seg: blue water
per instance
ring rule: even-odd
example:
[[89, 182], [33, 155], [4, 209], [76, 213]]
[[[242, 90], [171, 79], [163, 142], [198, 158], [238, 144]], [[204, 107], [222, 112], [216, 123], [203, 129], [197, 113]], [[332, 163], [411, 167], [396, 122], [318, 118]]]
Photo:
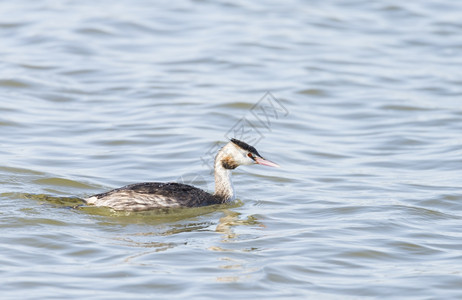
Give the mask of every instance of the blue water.
[[[38, 1], [1, 2], [0, 7], [0, 69], [0, 274], [2, 299], [153, 299], [220, 299], [461, 299], [462, 209], [461, 175], [462, 161], [462, 67], [462, 23], [460, 2], [431, 0], [419, 3], [352, 1], [301, 1], [250, 3], [243, 1], [178, 1], [174, 2], [132, 1]], [[279, 169], [260, 166], [240, 167], [232, 174], [238, 200], [229, 206], [139, 213], [116, 212], [109, 209], [81, 206], [80, 198], [132, 183], [150, 181], [181, 181], [213, 192], [213, 180], [210, 165], [216, 151], [232, 136], [253, 144], [263, 156], [283, 166]]]

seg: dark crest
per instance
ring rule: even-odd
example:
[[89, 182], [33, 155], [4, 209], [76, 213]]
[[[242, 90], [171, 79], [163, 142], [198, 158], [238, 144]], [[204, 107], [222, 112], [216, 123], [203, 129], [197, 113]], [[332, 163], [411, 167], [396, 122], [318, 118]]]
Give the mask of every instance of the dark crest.
[[232, 142], [236, 145], [243, 149], [252, 153], [257, 156], [261, 157], [261, 156], [255, 148], [242, 141], [232, 138], [231, 141]]

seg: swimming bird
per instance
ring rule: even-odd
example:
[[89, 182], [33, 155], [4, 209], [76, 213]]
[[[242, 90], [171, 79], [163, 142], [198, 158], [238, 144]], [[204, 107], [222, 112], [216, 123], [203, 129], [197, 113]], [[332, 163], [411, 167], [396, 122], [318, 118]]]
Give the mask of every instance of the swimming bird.
[[103, 193], [94, 195], [85, 199], [86, 203], [91, 205], [109, 207], [115, 210], [128, 211], [142, 211], [163, 208], [196, 207], [217, 204], [221, 204], [229, 202], [233, 200], [235, 196], [233, 185], [231, 181], [231, 171], [241, 165], [249, 165], [258, 164], [273, 167], [280, 167], [275, 163], [263, 158], [254, 147], [242, 141], [233, 138], [217, 152], [214, 162], [215, 190], [213, 194], [207, 192], [201, 189], [185, 184], [171, 182], [167, 183], [153, 182], [140, 183], [129, 185]]

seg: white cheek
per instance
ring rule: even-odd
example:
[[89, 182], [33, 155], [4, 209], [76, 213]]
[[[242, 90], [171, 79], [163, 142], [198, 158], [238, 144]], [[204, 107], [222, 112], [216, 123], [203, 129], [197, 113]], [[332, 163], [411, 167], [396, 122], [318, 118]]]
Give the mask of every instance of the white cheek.
[[247, 156], [244, 157], [244, 163], [242, 164], [246, 165], [250, 165], [255, 164], [255, 161], [251, 158]]
[[242, 155], [243, 156], [239, 156], [239, 158], [236, 158], [235, 161], [238, 165], [247, 165], [252, 164], [248, 161], [250, 160], [251, 160], [251, 159], [247, 157]]

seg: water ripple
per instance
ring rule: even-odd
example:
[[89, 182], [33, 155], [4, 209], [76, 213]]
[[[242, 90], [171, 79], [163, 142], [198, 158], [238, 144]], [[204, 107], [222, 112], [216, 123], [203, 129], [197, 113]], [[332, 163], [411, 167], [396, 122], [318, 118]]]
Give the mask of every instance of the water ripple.
[[[0, 226], [3, 230], [0, 256], [3, 298], [16, 298], [20, 289], [22, 298], [152, 298], [153, 294], [174, 299], [194, 298], [337, 299], [380, 298], [459, 299], [461, 295], [459, 270], [462, 206], [460, 188], [462, 112], [459, 99], [461, 92], [461, 3], [453, 1], [400, 2], [330, 1], [307, 3], [300, 1], [255, 3], [240, 1], [182, 1], [165, 3], [117, 1], [88, 2], [27, 1], [1, 2], [0, 36], [2, 40], [0, 87]], [[82, 205], [82, 197], [134, 182], [183, 180], [211, 191], [214, 183], [208, 166], [215, 151], [230, 136], [253, 140], [259, 152], [282, 165], [278, 170], [244, 166], [233, 173], [238, 202], [230, 206], [140, 213], [126, 213]], [[277, 113], [269, 103], [260, 102], [269, 90], [285, 109]]]

